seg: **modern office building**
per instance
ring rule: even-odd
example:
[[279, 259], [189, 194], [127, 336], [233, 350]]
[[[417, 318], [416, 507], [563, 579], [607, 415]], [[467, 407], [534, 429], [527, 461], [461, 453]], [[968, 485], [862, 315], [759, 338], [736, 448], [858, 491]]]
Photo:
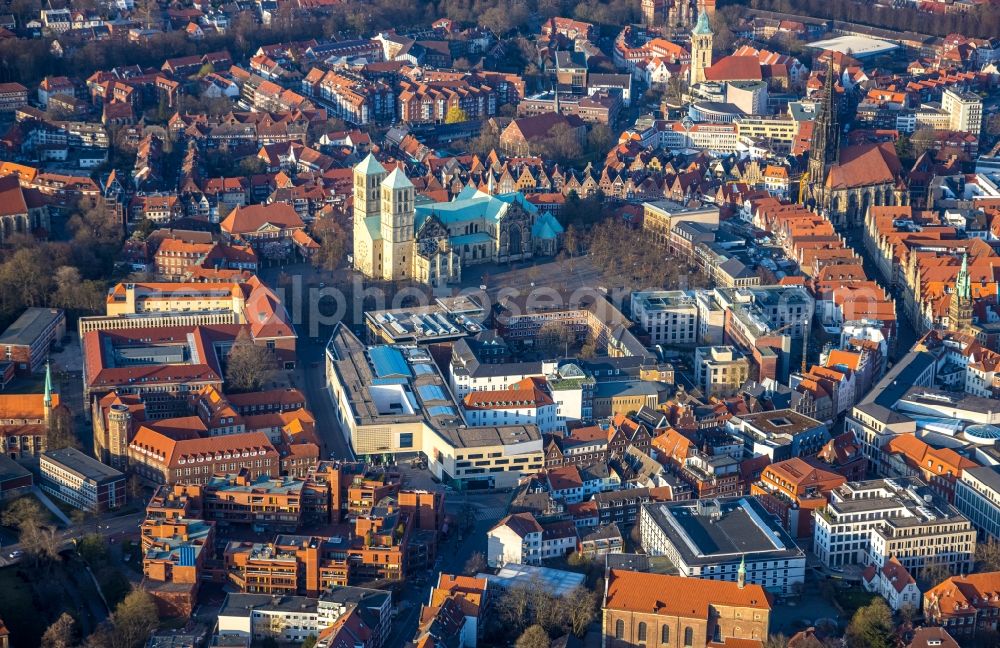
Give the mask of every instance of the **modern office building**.
[[698, 318], [698, 310], [694, 297], [681, 290], [671, 291], [636, 291], [631, 294], [631, 316], [649, 336], [652, 345], [693, 345], [699, 342], [697, 322]]
[[817, 511], [814, 552], [823, 564], [834, 569], [853, 564], [874, 565], [880, 570], [893, 555], [916, 578], [927, 564], [943, 564], [954, 573], [962, 573], [971, 569], [976, 540], [976, 532], [969, 520], [919, 479], [911, 478], [881, 479], [847, 483], [831, 491], [830, 500], [826, 507]]
[[972, 524], [981, 533], [979, 538], [982, 542], [989, 538], [1000, 541], [1000, 470], [995, 466], [966, 468], [955, 485], [955, 506]]
[[125, 474], [106, 465], [73, 448], [66, 448], [43, 452], [39, 460], [40, 486], [45, 492], [80, 509], [97, 513], [119, 508], [126, 503], [126, 478]]
[[806, 558], [804, 553], [782, 526], [779, 520], [752, 497], [729, 497], [704, 500], [644, 504], [641, 509], [639, 524], [642, 548], [651, 556], [667, 556], [682, 576], [736, 582], [742, 572], [747, 583], [759, 585], [767, 591], [786, 595], [792, 592], [796, 585], [804, 582]]

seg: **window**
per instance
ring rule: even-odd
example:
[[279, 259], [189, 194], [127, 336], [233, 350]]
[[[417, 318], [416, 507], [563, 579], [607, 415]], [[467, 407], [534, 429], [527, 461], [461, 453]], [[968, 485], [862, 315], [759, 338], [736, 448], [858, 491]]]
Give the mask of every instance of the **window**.
[[693, 646], [693, 629], [690, 627], [686, 627], [684, 631], [684, 646], [689, 647]]
[[637, 636], [639, 642], [645, 642], [646, 640], [647, 628], [647, 624], [644, 622], [640, 622], [638, 625], [638, 638]]
[[623, 639], [624, 633], [624, 621], [620, 619], [615, 622], [615, 639]]
[[669, 626], [664, 625], [661, 629], [661, 644], [669, 644], [670, 640], [670, 630]]

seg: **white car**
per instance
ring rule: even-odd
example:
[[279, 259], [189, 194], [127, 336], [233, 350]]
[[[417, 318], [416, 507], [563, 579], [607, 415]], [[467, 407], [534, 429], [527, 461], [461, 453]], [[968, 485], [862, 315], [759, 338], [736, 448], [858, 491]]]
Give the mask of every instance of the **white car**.
[[24, 551], [19, 549], [11, 552], [10, 552], [9, 556], [11, 559], [15, 559], [20, 557], [23, 556]]

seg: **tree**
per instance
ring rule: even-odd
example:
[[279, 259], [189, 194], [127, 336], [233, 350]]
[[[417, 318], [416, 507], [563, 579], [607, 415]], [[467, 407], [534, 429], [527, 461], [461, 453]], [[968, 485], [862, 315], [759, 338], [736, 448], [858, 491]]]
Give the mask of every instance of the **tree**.
[[894, 648], [896, 644], [894, 633], [894, 626], [891, 612], [884, 600], [880, 597], [875, 597], [869, 605], [858, 609], [852, 618], [845, 636], [848, 648]]
[[928, 558], [925, 562], [924, 566], [921, 570], [918, 579], [921, 591], [925, 591], [937, 585], [949, 577], [953, 575], [953, 571], [946, 562]]
[[975, 552], [976, 572], [985, 572], [1000, 571], [1000, 543], [994, 537], [990, 537], [984, 542], [977, 543]]
[[25, 496], [12, 501], [5, 509], [0, 517], [4, 526], [16, 528], [20, 530], [30, 526], [36, 526], [41, 525], [45, 518], [44, 513], [40, 504], [34, 497], [29, 496]]
[[465, 563], [464, 572], [467, 575], [473, 576], [483, 571], [487, 566], [486, 558], [482, 552], [474, 552]]
[[266, 172], [267, 168], [265, 162], [261, 159], [255, 156], [247, 156], [240, 161], [238, 168], [241, 175], [246, 176], [258, 175]]
[[588, 134], [587, 152], [595, 162], [602, 160], [608, 153], [611, 147], [615, 145], [615, 135], [607, 125], [601, 124], [597, 124], [593, 126]]
[[569, 165], [581, 158], [583, 151], [578, 130], [565, 123], [559, 123], [551, 128], [547, 136], [539, 143], [539, 147], [541, 156], [563, 165]]
[[993, 112], [985, 120], [983, 129], [986, 134], [995, 137], [1000, 136], [1000, 112]]
[[348, 246], [348, 234], [334, 216], [323, 216], [318, 218], [313, 228], [313, 234], [318, 240], [320, 247], [313, 255], [311, 259], [313, 265], [328, 270], [334, 270], [343, 262]]
[[543, 352], [550, 354], [557, 354], [568, 355], [569, 348], [576, 343], [576, 334], [569, 325], [564, 322], [558, 321], [550, 321], [545, 323], [540, 327], [535, 339], [536, 348]]
[[72, 616], [65, 612], [53, 623], [48, 628], [42, 636], [41, 643], [41, 648], [71, 648], [77, 645], [76, 637], [77, 633], [76, 623]]
[[54, 409], [50, 418], [46, 443], [49, 450], [53, 450], [69, 448], [82, 449], [81, 443], [74, 429], [72, 412], [67, 408], [60, 405]]
[[788, 637], [781, 633], [777, 633], [769, 636], [764, 645], [764, 648], [788, 648]]
[[529, 627], [525, 630], [517, 640], [515, 644], [515, 648], [549, 648], [550, 644], [549, 636], [545, 629], [541, 626], [536, 624]]
[[134, 473], [128, 478], [127, 485], [128, 497], [133, 500], [138, 500], [143, 498], [144, 494], [144, 487], [140, 477]]
[[130, 592], [116, 607], [111, 619], [113, 630], [113, 648], [137, 648], [144, 645], [150, 634], [158, 625], [158, 615], [155, 604], [151, 596], [144, 590], [137, 589]]
[[226, 360], [226, 385], [227, 389], [238, 392], [261, 391], [279, 370], [277, 360], [273, 352], [264, 346], [256, 345], [245, 330], [241, 330]]
[[598, 597], [596, 591], [583, 587], [577, 587], [566, 596], [561, 599], [560, 603], [565, 606], [565, 616], [569, 623], [570, 631], [578, 637], [583, 637], [588, 627], [594, 620], [598, 606]]
[[452, 124], [468, 121], [469, 117], [466, 111], [457, 106], [451, 106], [448, 110], [445, 117], [445, 124]]
[[311, 634], [305, 639], [301, 645], [301, 648], [314, 648], [317, 642], [317, 637]]

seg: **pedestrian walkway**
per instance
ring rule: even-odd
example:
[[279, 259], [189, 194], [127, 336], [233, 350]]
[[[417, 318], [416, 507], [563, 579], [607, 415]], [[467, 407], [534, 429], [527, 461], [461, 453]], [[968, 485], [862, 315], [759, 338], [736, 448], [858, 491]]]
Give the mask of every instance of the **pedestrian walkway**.
[[52, 502], [49, 498], [38, 486], [32, 487], [32, 492], [43, 505], [64, 524], [67, 526], [71, 526], [72, 524], [71, 520], [67, 517], [57, 505]]

